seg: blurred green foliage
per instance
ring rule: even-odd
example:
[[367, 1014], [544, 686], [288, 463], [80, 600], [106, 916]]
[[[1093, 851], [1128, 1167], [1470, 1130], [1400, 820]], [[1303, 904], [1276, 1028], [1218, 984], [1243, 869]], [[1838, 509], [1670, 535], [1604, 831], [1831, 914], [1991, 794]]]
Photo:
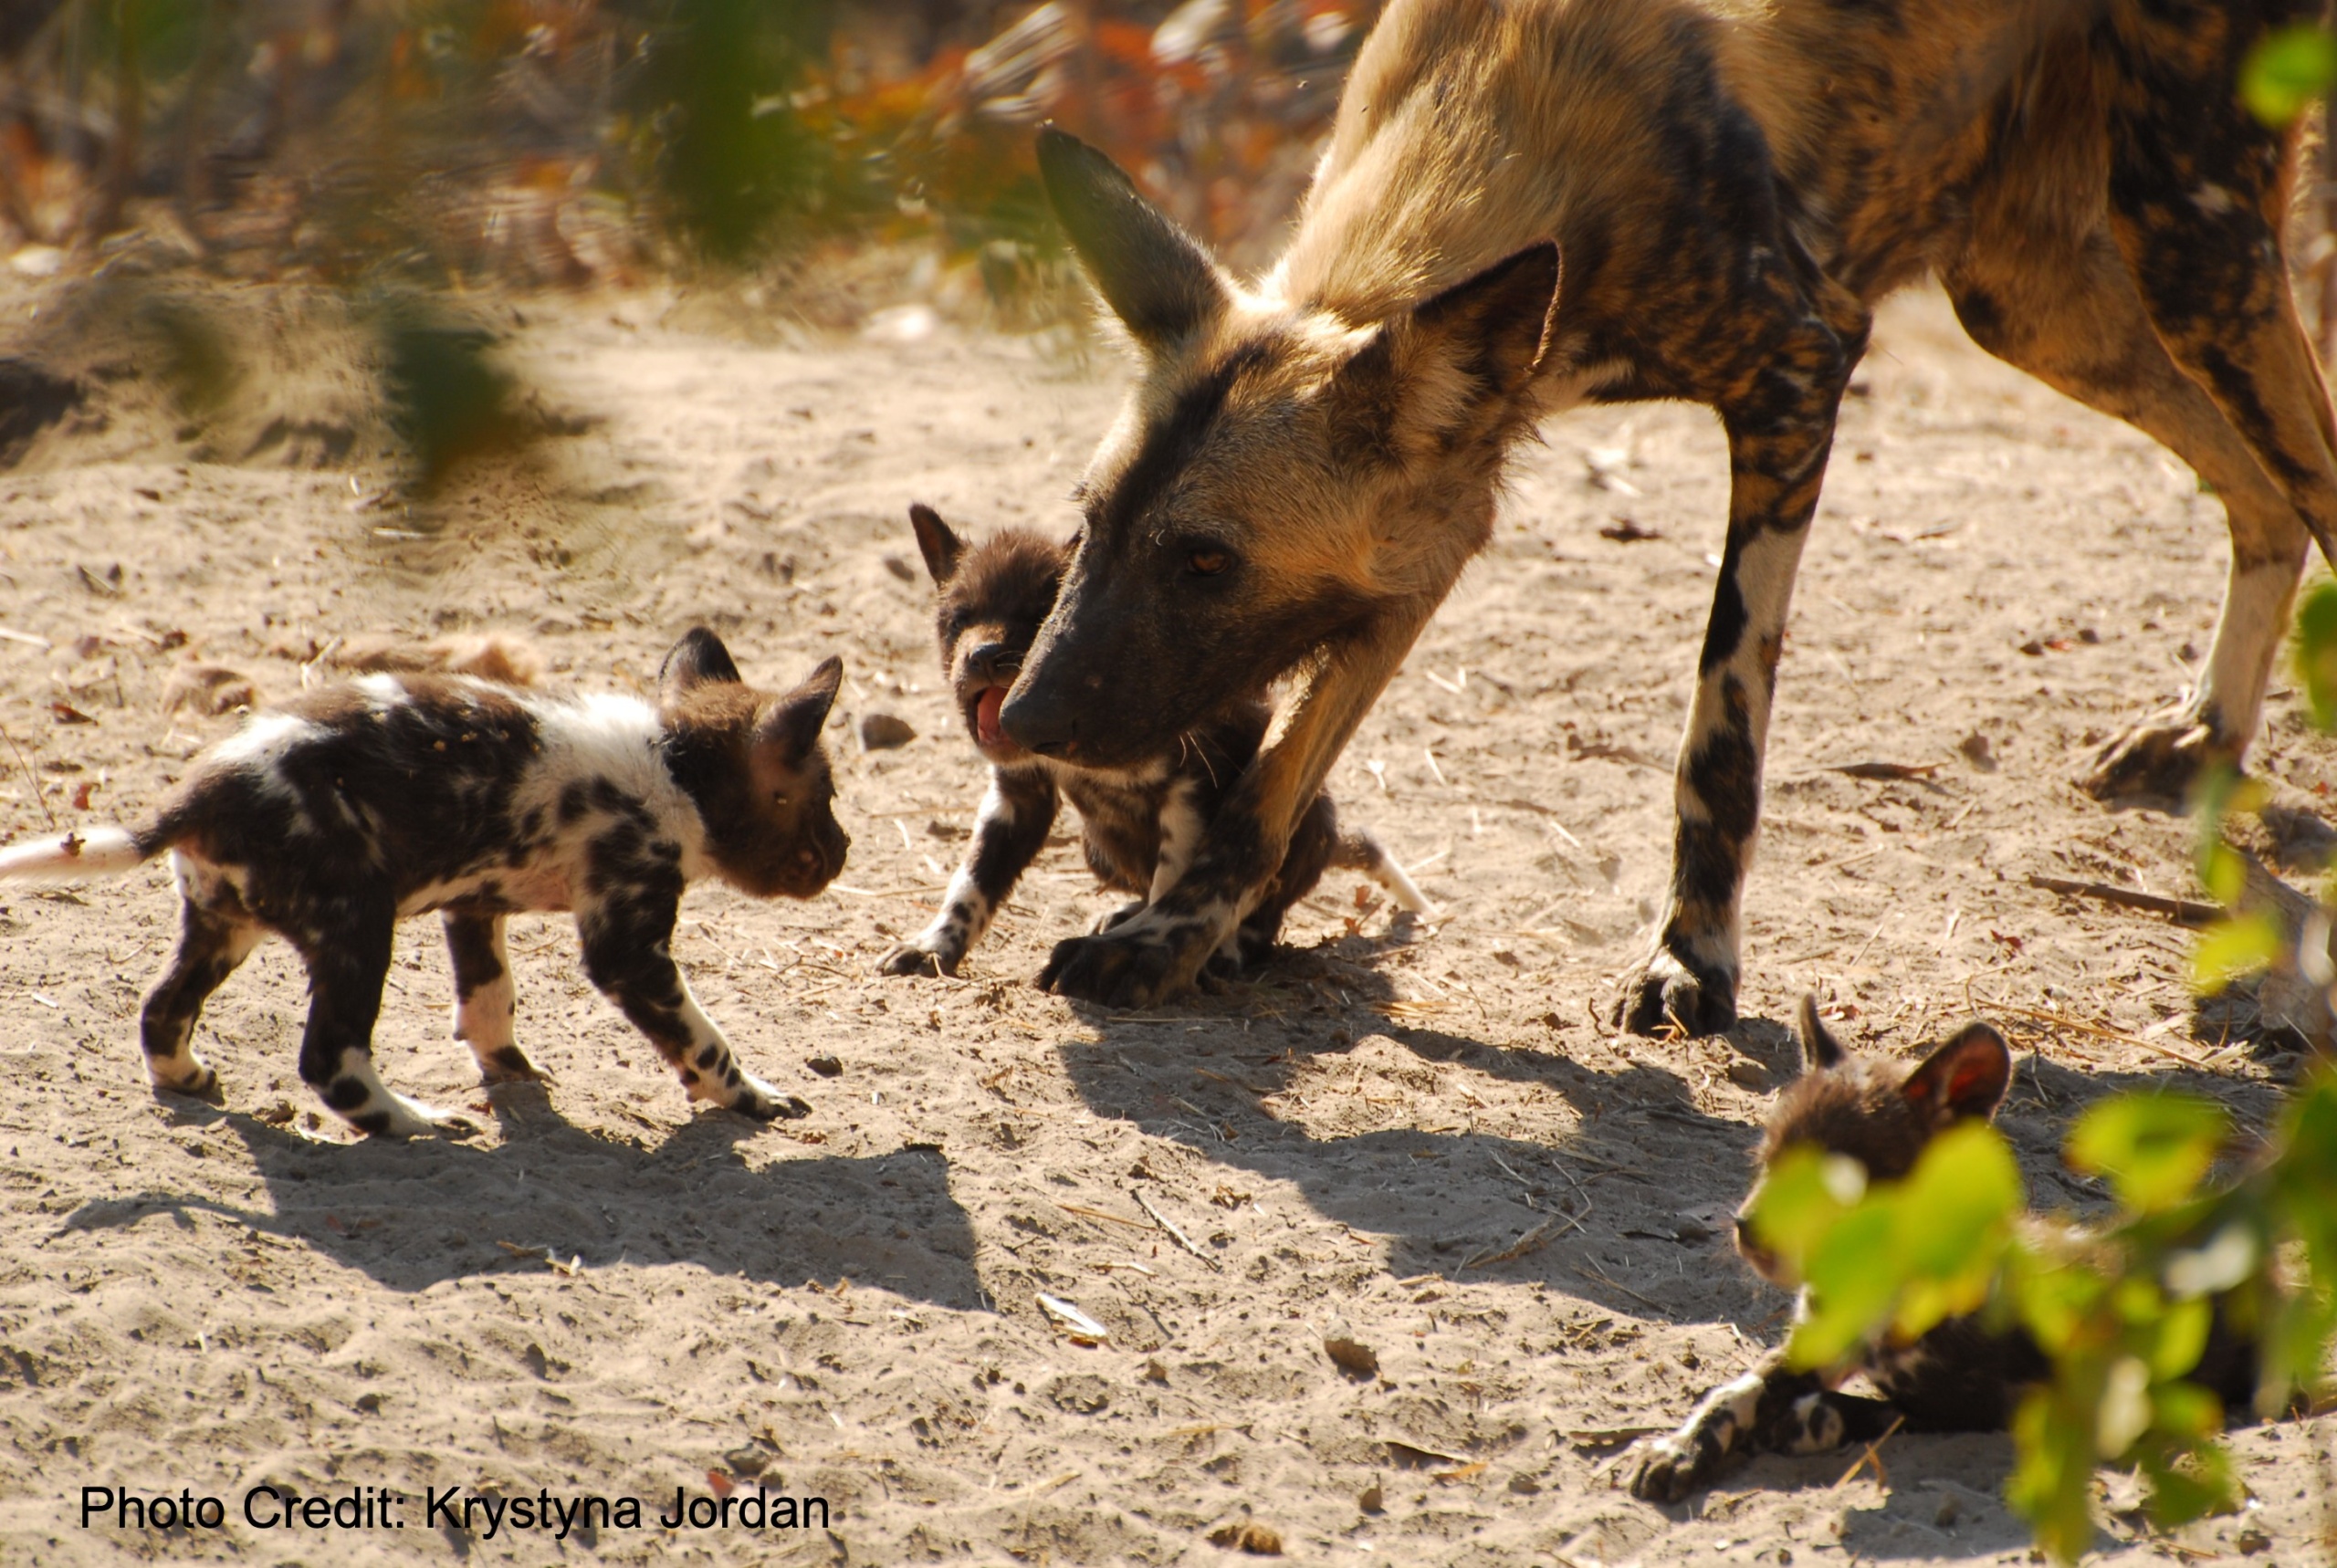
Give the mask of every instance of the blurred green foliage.
[[24, 0], [0, 13], [0, 240], [88, 249], [142, 232], [190, 248], [210, 266], [260, 277], [617, 284], [666, 265], [748, 267], [832, 242], [930, 240], [997, 287], [1011, 287], [1057, 249], [1035, 175], [1032, 128], [1050, 117], [1106, 146], [1203, 238], [1235, 247], [1270, 235], [1296, 201], [1346, 68], [1378, 0], [935, 0], [920, 6], [896, 0]]
[[2301, 24], [2277, 31], [2254, 48], [2243, 65], [2240, 81], [2241, 99], [2258, 118], [2272, 125], [2286, 125], [2300, 116], [2311, 101], [2337, 83], [2337, 40], [2317, 24]]
[[[2086, 1230], [2025, 1218], [2017, 1167], [2002, 1135], [1986, 1124], [1964, 1124], [1934, 1140], [1906, 1180], [1865, 1187], [1856, 1165], [1807, 1147], [1787, 1152], [1764, 1183], [1751, 1219], [1757, 1238], [1809, 1285], [1808, 1311], [1787, 1348], [1797, 1366], [1839, 1365], [1864, 1342], [1913, 1338], [1950, 1315], [1977, 1312], [1994, 1328], [2021, 1327], [2052, 1362], [2053, 1376], [2022, 1401], [2012, 1426], [2019, 1459], [2007, 1492], [2053, 1560], [2071, 1564], [2092, 1542], [2091, 1479], [2102, 1463], [2135, 1465], [2150, 1481], [2150, 1516], [2164, 1527], [2235, 1504], [2233, 1469], [2217, 1438], [2227, 1416], [2215, 1395], [2186, 1379], [2199, 1365], [2215, 1311], [2261, 1335], [2258, 1415], [2276, 1416], [2322, 1382], [2337, 1300], [2337, 1071], [2324, 1065], [2307, 1080], [2282, 1116], [2267, 1150], [2237, 1181], [2215, 1189], [2205, 1179], [2232, 1134], [2227, 1114], [2213, 1103], [2175, 1093], [2116, 1095], [2091, 1106], [2073, 1125], [2064, 1150], [2072, 1167], [2107, 1179], [2119, 1206], [2110, 1225]], [[2289, 1280], [2282, 1257], [2293, 1254], [2300, 1279]]]
[[[2227, 1415], [2213, 1394], [2191, 1382], [2215, 1315], [2258, 1336], [2258, 1416], [2275, 1416], [2322, 1387], [2337, 1315], [2337, 1067], [2323, 1061], [2300, 1084], [2264, 1149], [2235, 1181], [2215, 1186], [2209, 1174], [2234, 1140], [2228, 1114], [2213, 1102], [2175, 1092], [2116, 1094], [2087, 1108], [2064, 1142], [2067, 1164], [2108, 1184], [2118, 1209], [2109, 1225], [2084, 1230], [2041, 1220], [2025, 1220], [2010, 1151], [1992, 1127], [1967, 1124], [1937, 1138], [1907, 1181], [1864, 1189], [1857, 1166], [1810, 1149], [1787, 1151], [1764, 1186], [1753, 1217], [1757, 1237], [1809, 1283], [1811, 1303], [1788, 1353], [1802, 1366], [1837, 1364], [1875, 1336], [1914, 1337], [1949, 1314], [1976, 1312], [1999, 1330], [2018, 1324], [2052, 1362], [2052, 1379], [2024, 1399], [2012, 1426], [2019, 1459], [2007, 1493], [2055, 1561], [2073, 1563], [2093, 1539], [2090, 1483], [2102, 1463], [2135, 1465], [2149, 1481], [2152, 1519], [2166, 1526], [2234, 1505], [2237, 1482], [2218, 1437]], [[2262, 790], [2227, 770], [2208, 779], [2200, 793], [2199, 877], [2219, 903], [2238, 905], [2246, 866], [2222, 835], [2228, 816], [2260, 806]], [[2284, 928], [2269, 913], [2239, 912], [2204, 931], [2194, 956], [2195, 983], [2208, 990], [2283, 957]], [[2300, 680], [2325, 729], [2337, 718], [2337, 584], [2321, 583], [2300, 609], [2294, 655]]]

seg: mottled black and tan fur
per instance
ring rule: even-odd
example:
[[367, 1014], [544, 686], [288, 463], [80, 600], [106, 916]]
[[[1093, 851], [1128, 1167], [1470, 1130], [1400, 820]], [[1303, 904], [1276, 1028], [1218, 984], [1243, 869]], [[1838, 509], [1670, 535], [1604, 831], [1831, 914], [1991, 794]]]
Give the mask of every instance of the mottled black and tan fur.
[[142, 1004], [141, 1043], [155, 1088], [196, 1095], [215, 1094], [218, 1078], [191, 1043], [201, 1006], [269, 933], [290, 941], [308, 968], [311, 998], [299, 1056], [299, 1073], [335, 1113], [369, 1134], [472, 1131], [468, 1123], [391, 1092], [372, 1066], [372, 1040], [400, 917], [440, 912], [457, 993], [453, 1023], [488, 1083], [542, 1076], [519, 1045], [504, 920], [513, 912], [574, 911], [587, 975], [677, 1070], [689, 1095], [767, 1119], [809, 1109], [741, 1070], [718, 1029], [700, 1011], [669, 951], [686, 884], [713, 875], [755, 896], [813, 896], [841, 871], [849, 841], [832, 815], [833, 785], [820, 735], [842, 675], [833, 657], [795, 690], [777, 696], [746, 685], [720, 641], [701, 628], [684, 637], [665, 658], [655, 706], [621, 695], [552, 696], [474, 677], [374, 674], [260, 713], [204, 757], [149, 824], [72, 832], [0, 851], [0, 878], [58, 880], [121, 872], [169, 852], [183, 911], [179, 947]]
[[[1879, 1339], [1839, 1365], [1799, 1372], [1787, 1366], [1781, 1350], [1706, 1396], [1678, 1430], [1639, 1445], [1630, 1483], [1636, 1496], [1675, 1501], [1709, 1483], [1731, 1458], [1758, 1452], [1804, 1454], [1878, 1439], [1899, 1422], [1914, 1432], [1997, 1430], [2007, 1427], [2024, 1392], [2050, 1373], [2047, 1357], [2017, 1325], [1999, 1332], [1969, 1316], [1950, 1318], [1913, 1340]], [[1806, 1071], [1780, 1094], [1757, 1155], [1763, 1173], [1785, 1149], [1809, 1145], [1856, 1161], [1871, 1182], [1906, 1177], [1933, 1137], [1959, 1121], [1993, 1115], [2007, 1087], [2013, 1064], [2003, 1039], [1985, 1022], [1969, 1024], [1913, 1068], [1850, 1054], [1827, 1031], [1812, 999], [1804, 998], [1798, 1020]], [[2258, 1358], [2253, 1342], [2228, 1321], [2218, 1300], [2193, 1382], [2216, 1395], [2228, 1413], [2242, 1416], [2254, 1409]], [[1759, 1177], [1737, 1220], [1737, 1250], [1762, 1275], [1790, 1289], [1797, 1283], [1760, 1244], [1750, 1219], [1759, 1190]], [[1862, 1374], [1881, 1397], [1840, 1393], [1842, 1383]]]
[[1721, 1030], [1735, 1017], [1741, 893], [1758, 824], [1763, 757], [1790, 593], [1843, 394], [1881, 296], [1929, 274], [1941, 278], [1972, 335], [1994, 353], [2165, 442], [2225, 502], [2233, 544], [2224, 612], [2196, 692], [2109, 747], [2091, 780], [2099, 793], [2178, 796], [2205, 766], [2243, 756], [2309, 538], [2337, 547], [2337, 468], [2328, 398], [2290, 297], [2280, 246], [2296, 141], [2257, 121], [2236, 99], [2238, 65], [2268, 30], [2321, 11], [2291, 0], [1391, 0], [1358, 57], [1294, 234], [1279, 263], [1251, 284], [1229, 277], [1100, 154], [1064, 134], [1042, 133], [1042, 171], [1070, 239], [1142, 356], [1142, 372], [1083, 481], [1084, 541], [1002, 722], [1030, 750], [1104, 768], [1146, 755], [1230, 695], [1285, 675], [1292, 694], [1176, 886], [1056, 966], [1060, 991], [1139, 1006], [1183, 985], [1253, 904], [1335, 758], [1489, 529], [1505, 455], [1540, 417], [1582, 400], [1685, 399], [1717, 411], [1733, 475], [1729, 521], [1676, 779], [1672, 876], [1650, 956], [1628, 979], [1619, 1011], [1633, 1029]]
[[[1246, 693], [1188, 726], [1162, 753], [1104, 770], [1034, 755], [1018, 747], [1001, 730], [998, 715], [1033, 638], [1053, 604], [1072, 549], [1029, 529], [1005, 528], [969, 547], [928, 507], [912, 507], [914, 533], [938, 592], [937, 627], [944, 672], [976, 747], [990, 764], [990, 777], [969, 847], [930, 926], [882, 962], [886, 974], [954, 974], [1048, 836], [1062, 800], [1079, 814], [1085, 858], [1103, 885], [1136, 899], [1097, 924], [1104, 930], [1140, 914], [1156, 894], [1177, 881], [1229, 788], [1255, 756], [1271, 719], [1265, 702]], [[1340, 831], [1333, 799], [1323, 791], [1301, 818], [1273, 882], [1216, 956], [1227, 969], [1253, 964], [1273, 947], [1286, 911], [1332, 868], [1358, 870], [1383, 884], [1402, 910], [1423, 914], [1430, 906], [1403, 870], [1368, 832]]]

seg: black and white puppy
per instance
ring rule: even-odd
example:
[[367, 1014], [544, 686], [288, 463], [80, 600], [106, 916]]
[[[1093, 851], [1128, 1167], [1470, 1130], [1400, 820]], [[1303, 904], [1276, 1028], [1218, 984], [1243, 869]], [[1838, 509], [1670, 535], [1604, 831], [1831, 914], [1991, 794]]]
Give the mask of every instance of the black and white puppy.
[[[937, 628], [943, 666], [970, 737], [990, 766], [990, 779], [965, 859], [948, 886], [939, 914], [927, 929], [882, 961], [885, 974], [953, 974], [1047, 838], [1063, 798], [1080, 814], [1085, 859], [1101, 883], [1137, 900], [1102, 919], [1104, 930], [1138, 913], [1183, 874], [1220, 803], [1259, 751], [1272, 715], [1262, 696], [1246, 696], [1185, 732], [1175, 749], [1123, 770], [1084, 768], [1023, 751], [1001, 728], [999, 712], [1041, 625], [1052, 609], [1070, 558], [1069, 547], [1028, 529], [1008, 528], [969, 547], [929, 507], [916, 506], [910, 515], [920, 550], [939, 592]], [[1380, 883], [1406, 912], [1425, 913], [1431, 906], [1403, 870], [1368, 832], [1341, 832], [1328, 792], [1318, 795], [1295, 829], [1277, 879], [1217, 957], [1220, 967], [1253, 964], [1273, 947], [1286, 911], [1332, 868], [1358, 870]]]
[[833, 784], [820, 735], [842, 678], [833, 656], [794, 690], [776, 696], [747, 686], [719, 639], [698, 628], [666, 655], [655, 706], [623, 695], [548, 695], [477, 678], [376, 673], [259, 713], [204, 755], [149, 824], [70, 832], [0, 851], [0, 878], [65, 880], [124, 872], [169, 851], [183, 910], [179, 946], [143, 1003], [141, 1040], [155, 1087], [201, 1096], [216, 1092], [217, 1075], [191, 1045], [201, 1006], [268, 933], [290, 941], [305, 963], [312, 991], [299, 1071], [331, 1109], [364, 1133], [396, 1136], [475, 1130], [469, 1123], [390, 1092], [372, 1066], [371, 1044], [399, 918], [440, 911], [457, 989], [453, 1032], [469, 1044], [487, 1083], [542, 1076], [518, 1043], [504, 919], [515, 912], [574, 911], [587, 975], [676, 1069], [689, 1094], [767, 1120], [809, 1108], [740, 1070], [723, 1035], [697, 1007], [669, 951], [680, 898], [689, 882], [714, 875], [755, 896], [813, 896], [842, 870], [849, 841], [832, 813]]
[[[1708, 1393], [1679, 1429], [1640, 1444], [1630, 1482], [1635, 1496], [1672, 1502], [1708, 1484], [1732, 1456], [1760, 1452], [1808, 1454], [1880, 1438], [1901, 1418], [1913, 1433], [2004, 1429], [2028, 1388], [2050, 1375], [2047, 1357], [2022, 1329], [1992, 1330], [1976, 1316], [1949, 1317], [1913, 1341], [1879, 1337], [1840, 1365], [1797, 1372], [1775, 1351], [1745, 1375]], [[2008, 1087], [2013, 1062], [2003, 1037], [1984, 1021], [1968, 1024], [1912, 1069], [1849, 1053], [1825, 1029], [1813, 998], [1803, 998], [1797, 1021], [1806, 1071], [1780, 1093], [1757, 1156], [1762, 1173], [1787, 1148], [1808, 1145], [1857, 1161], [1871, 1181], [1895, 1181], [1908, 1176], [1932, 1138], [1959, 1122], [1993, 1116]], [[2218, 1299], [2200, 1362], [2189, 1379], [2218, 1396], [2227, 1411], [2242, 1415], [2253, 1406], [2257, 1359], [2253, 1341], [2230, 1322]], [[1758, 1178], [1735, 1224], [1738, 1252], [1764, 1277], [1790, 1289], [1799, 1284], [1759, 1242], [1749, 1219], [1761, 1186]], [[1881, 1398], [1842, 1394], [1839, 1385], [1862, 1373]]]

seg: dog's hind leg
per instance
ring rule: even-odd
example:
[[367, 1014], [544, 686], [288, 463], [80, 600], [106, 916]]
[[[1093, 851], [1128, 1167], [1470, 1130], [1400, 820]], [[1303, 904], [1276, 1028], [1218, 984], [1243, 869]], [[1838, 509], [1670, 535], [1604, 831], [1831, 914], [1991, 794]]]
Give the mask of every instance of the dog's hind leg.
[[217, 1092], [217, 1073], [193, 1048], [193, 1034], [203, 1006], [267, 935], [264, 929], [235, 909], [202, 900], [194, 871], [182, 866], [182, 933], [172, 960], [145, 998], [141, 1015], [141, 1039], [151, 1082], [157, 1089], [207, 1097]]
[[2061, 239], [2029, 224], [1997, 224], [1985, 202], [1978, 211], [1969, 248], [1942, 275], [1960, 318], [1977, 344], [2063, 392], [2150, 434], [2191, 465], [2224, 504], [2231, 539], [2229, 575], [2211, 651], [2197, 685], [2179, 706], [2127, 731], [2102, 750], [2084, 787], [2102, 799], [2145, 799], [2178, 806], [2203, 773], [2218, 765], [2237, 766], [2255, 734], [2266, 686], [2310, 539], [2303, 522], [2208, 394], [2174, 362], [2154, 329], [2134, 279], [2106, 228]]
[[1675, 772], [1675, 839], [1671, 883], [1652, 953], [1627, 978], [1615, 1014], [1621, 1026], [1642, 1035], [1672, 1024], [1693, 1035], [1715, 1034], [1734, 1024], [1739, 967], [1740, 899], [1757, 831], [1763, 759], [1775, 681], [1798, 560], [1824, 477], [1839, 397], [1864, 347], [1866, 318], [1853, 300], [1836, 295], [1831, 322], [1811, 302], [1797, 315], [1787, 302], [1766, 300], [1778, 329], [1755, 337], [1754, 365], [1712, 396], [1726, 431], [1732, 471], [1731, 517], [1688, 723]]
[[[2295, 139], [2265, 127], [2237, 100], [2231, 85], [2253, 35], [2232, 8], [2194, 2], [2126, 17], [2116, 41], [2121, 69], [2109, 119], [2108, 223], [2150, 325], [2169, 357], [2213, 403], [2294, 517], [2337, 561], [2337, 441], [2327, 391], [2296, 308], [2279, 242], [2294, 174]], [[2234, 759], [2249, 737], [2264, 675], [2282, 630], [2299, 549], [2292, 525], [2248, 490], [2256, 482], [2241, 477], [2242, 496], [2231, 499], [2235, 572], [2207, 676], [2234, 714], [2219, 722]], [[2226, 482], [2207, 467], [2215, 454], [2183, 452], [2214, 484]]]
[[368, 1134], [403, 1137], [433, 1134], [466, 1134], [477, 1131], [473, 1123], [394, 1093], [381, 1080], [372, 1062], [372, 1040], [392, 956], [395, 914], [390, 898], [356, 895], [317, 915], [307, 930], [288, 932], [309, 971], [311, 998], [299, 1056], [299, 1074], [336, 1114]]
[[516, 1041], [516, 994], [506, 942], [504, 915], [449, 908], [441, 913], [456, 990], [453, 1033], [468, 1045], [480, 1069], [482, 1082], [490, 1085], [516, 1082], [541, 1082], [545, 1076]]

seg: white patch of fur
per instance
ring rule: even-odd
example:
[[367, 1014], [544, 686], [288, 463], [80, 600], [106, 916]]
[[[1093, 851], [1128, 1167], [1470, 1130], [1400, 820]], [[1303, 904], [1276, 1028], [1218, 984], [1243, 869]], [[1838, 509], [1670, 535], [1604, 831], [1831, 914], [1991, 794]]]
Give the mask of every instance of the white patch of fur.
[[284, 754], [302, 744], [327, 735], [325, 727], [295, 715], [278, 712], [265, 712], [253, 716], [239, 731], [210, 749], [206, 760], [220, 766], [250, 769], [271, 776]]
[[515, 790], [514, 815], [539, 808], [554, 822], [561, 795], [570, 784], [605, 779], [624, 794], [642, 802], [660, 831], [681, 844], [683, 876], [694, 882], [714, 873], [706, 853], [704, 827], [693, 802], [667, 773], [661, 753], [663, 730], [655, 709], [638, 699], [616, 694], [593, 694], [574, 697], [522, 699], [536, 725], [543, 750], [537, 763]]
[[1146, 902], [1157, 902], [1181, 880], [1203, 838], [1207, 824], [1193, 803], [1194, 787], [1189, 782], [1171, 789], [1158, 812], [1159, 848], [1155, 870]]
[[118, 826], [100, 826], [58, 834], [0, 850], [0, 879], [48, 883], [68, 882], [119, 873], [140, 865], [143, 860], [130, 831]]
[[410, 699], [404, 685], [395, 676], [385, 673], [372, 673], [357, 677], [351, 685], [367, 698], [376, 709], [384, 709], [401, 705]]

